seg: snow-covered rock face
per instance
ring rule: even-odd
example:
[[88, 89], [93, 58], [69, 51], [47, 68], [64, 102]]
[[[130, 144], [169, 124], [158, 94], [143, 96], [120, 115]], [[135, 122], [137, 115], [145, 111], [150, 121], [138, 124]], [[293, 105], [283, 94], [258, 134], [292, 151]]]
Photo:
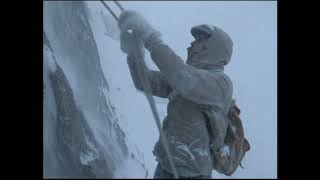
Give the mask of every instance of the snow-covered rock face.
[[125, 176], [120, 169], [129, 165], [134, 167], [140, 172], [139, 176], [146, 173], [143, 163], [134, 160], [134, 154], [129, 151], [124, 132], [118, 122], [118, 119], [112, 107], [111, 102], [108, 96], [109, 90], [108, 83], [105, 78], [100, 62], [100, 57], [96, 43], [88, 17], [88, 10], [83, 2], [72, 2], [66, 1], [56, 2], [52, 2], [45, 1], [43, 9], [44, 14], [43, 41], [43, 98], [43, 148], [44, 152], [43, 157], [43, 175], [47, 178], [112, 178]]

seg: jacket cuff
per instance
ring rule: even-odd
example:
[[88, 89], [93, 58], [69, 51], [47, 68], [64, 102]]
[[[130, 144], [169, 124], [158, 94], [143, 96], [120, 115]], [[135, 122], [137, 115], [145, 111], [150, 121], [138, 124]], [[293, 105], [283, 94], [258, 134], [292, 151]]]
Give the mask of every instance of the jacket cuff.
[[164, 43], [161, 38], [161, 34], [159, 32], [155, 32], [149, 35], [149, 36], [145, 38], [144, 43], [145, 48], [148, 49], [149, 52], [151, 52], [160, 45]]

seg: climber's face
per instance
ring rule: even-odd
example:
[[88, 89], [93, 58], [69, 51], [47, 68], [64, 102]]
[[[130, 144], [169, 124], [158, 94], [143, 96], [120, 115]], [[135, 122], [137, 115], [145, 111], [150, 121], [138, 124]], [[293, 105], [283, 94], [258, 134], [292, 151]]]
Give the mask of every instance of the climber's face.
[[198, 38], [200, 39], [196, 39], [192, 42], [191, 43], [191, 47], [192, 49], [196, 49], [200, 47], [202, 45], [205, 40], [206, 39]]
[[188, 53], [188, 58], [187, 62], [188, 64], [190, 60], [191, 60], [193, 56], [207, 49], [207, 46], [206, 45], [209, 37], [205, 35], [201, 35], [199, 36], [192, 42], [190, 47], [188, 49], [187, 47]]
[[192, 36], [196, 39], [193, 41], [188, 49], [188, 55], [187, 59], [186, 64], [191, 65], [197, 68], [204, 69], [210, 69], [224, 66], [229, 63], [231, 58], [233, 47], [233, 43], [229, 35], [216, 26], [208, 25], [200, 25], [192, 28], [191, 31]]

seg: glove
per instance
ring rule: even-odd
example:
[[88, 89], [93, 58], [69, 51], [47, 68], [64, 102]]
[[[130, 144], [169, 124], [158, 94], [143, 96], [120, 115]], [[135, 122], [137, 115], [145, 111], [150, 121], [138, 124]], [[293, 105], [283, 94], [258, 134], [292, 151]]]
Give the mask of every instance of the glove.
[[137, 37], [127, 32], [121, 32], [120, 35], [120, 47], [123, 52], [130, 56], [135, 56], [144, 57], [144, 48], [142, 40], [137, 38]]
[[130, 29], [134, 32], [132, 33], [137, 39], [141, 39], [144, 44], [151, 40], [151, 41], [155, 41], [155, 39], [159, 40], [161, 35], [160, 32], [155, 30], [147, 21], [144, 17], [137, 12], [135, 11], [129, 10], [125, 10], [127, 11], [122, 12], [119, 18], [118, 25], [120, 29], [121, 33], [125, 33], [129, 34], [128, 31]]

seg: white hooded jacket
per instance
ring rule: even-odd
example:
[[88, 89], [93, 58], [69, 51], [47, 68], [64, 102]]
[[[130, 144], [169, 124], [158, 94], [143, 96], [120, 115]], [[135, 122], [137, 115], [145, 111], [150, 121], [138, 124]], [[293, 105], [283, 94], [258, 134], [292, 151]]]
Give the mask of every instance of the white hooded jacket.
[[[206, 25], [200, 25], [191, 29], [192, 35], [197, 38], [198, 33], [206, 33], [210, 35], [209, 39], [204, 44], [204, 48], [199, 50], [188, 49], [188, 58], [186, 64], [163, 42], [155, 37], [151, 38], [145, 43], [145, 47], [150, 51], [152, 59], [161, 71], [149, 71], [149, 79], [153, 95], [170, 99], [167, 108], [167, 115], [163, 123], [163, 130], [169, 142], [169, 148], [173, 157], [173, 161], [180, 176], [194, 176], [211, 174], [212, 168], [212, 158], [210, 155], [210, 142], [216, 148], [221, 147], [226, 133], [227, 125], [226, 115], [231, 104], [232, 100], [233, 87], [230, 79], [224, 72], [224, 66], [230, 62], [233, 44], [229, 36], [218, 27]], [[170, 172], [172, 172], [163, 147], [159, 138], [154, 149], [154, 153], [162, 168]], [[128, 62], [133, 80], [137, 89], [143, 90], [136, 71], [136, 60], [131, 60], [128, 56]], [[205, 122], [204, 111], [211, 118], [210, 122], [212, 133], [214, 137], [210, 137]]]

